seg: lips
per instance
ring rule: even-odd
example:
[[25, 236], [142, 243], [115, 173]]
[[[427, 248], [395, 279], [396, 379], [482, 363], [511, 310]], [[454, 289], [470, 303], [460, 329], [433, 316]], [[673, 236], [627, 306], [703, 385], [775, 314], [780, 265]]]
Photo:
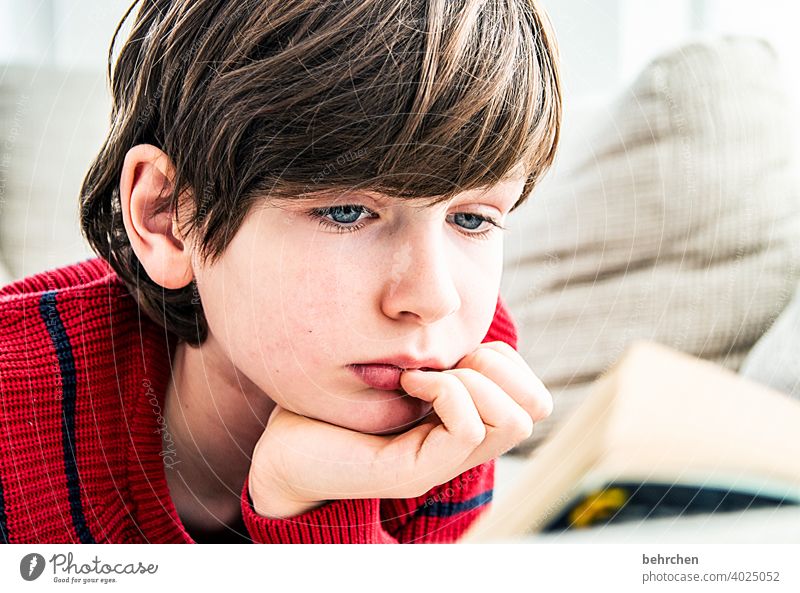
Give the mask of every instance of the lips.
[[401, 390], [400, 375], [404, 370], [394, 365], [382, 364], [355, 364], [350, 366], [354, 373], [360, 377], [366, 384], [375, 389], [391, 391], [396, 390]]
[[352, 364], [348, 367], [367, 384], [375, 389], [391, 391], [403, 390], [400, 384], [400, 377], [403, 371], [412, 369], [440, 371], [449, 368], [442, 360], [434, 357], [418, 357], [405, 354], [399, 354], [390, 357], [373, 360], [367, 363]]

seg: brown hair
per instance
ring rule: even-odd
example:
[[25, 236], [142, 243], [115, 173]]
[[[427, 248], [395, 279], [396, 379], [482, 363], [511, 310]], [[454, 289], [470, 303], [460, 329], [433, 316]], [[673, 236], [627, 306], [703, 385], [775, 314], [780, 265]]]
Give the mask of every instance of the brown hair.
[[166, 290], [148, 278], [131, 247], [122, 222], [118, 184], [126, 152], [136, 144], [150, 143], [168, 153], [175, 167], [174, 189], [161, 206], [177, 214], [178, 196], [191, 196], [186, 233], [196, 233], [203, 259], [215, 260], [224, 250], [255, 201], [279, 198], [297, 199], [319, 192], [358, 187], [398, 197], [438, 203], [460, 192], [493, 185], [523, 164], [527, 179], [520, 205], [552, 162], [560, 133], [561, 95], [555, 41], [545, 16], [534, 0], [356, 0], [344, 3], [315, 0], [144, 0], [112, 72], [113, 47], [123, 25], [139, 2], [134, 2], [118, 26], [109, 51], [108, 70], [113, 96], [110, 132], [82, 185], [81, 229], [96, 252], [108, 261], [149, 316], [192, 345], [201, 343], [207, 335], [207, 324], [192, 284], [180, 290]]

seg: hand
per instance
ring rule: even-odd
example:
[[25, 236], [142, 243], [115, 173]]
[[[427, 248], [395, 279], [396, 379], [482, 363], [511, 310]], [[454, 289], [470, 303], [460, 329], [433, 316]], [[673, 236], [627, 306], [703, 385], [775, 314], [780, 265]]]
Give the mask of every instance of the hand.
[[521, 356], [508, 344], [498, 341], [483, 344], [461, 359], [454, 369], [443, 371], [406, 371], [401, 376], [401, 385], [408, 394], [432, 403], [434, 415], [404, 433], [386, 436], [364, 434], [296, 414], [276, 406], [254, 451], [250, 472], [250, 493], [256, 512], [267, 517], [283, 518], [297, 515], [331, 499], [364, 498], [405, 498], [416, 497], [476, 466], [500, 455], [531, 435], [534, 422], [547, 417], [552, 411], [552, 397]]

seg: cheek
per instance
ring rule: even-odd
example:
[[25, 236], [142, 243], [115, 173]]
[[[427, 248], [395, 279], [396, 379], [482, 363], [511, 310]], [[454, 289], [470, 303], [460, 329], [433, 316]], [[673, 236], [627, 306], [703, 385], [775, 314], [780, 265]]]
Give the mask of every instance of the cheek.
[[465, 273], [460, 284], [460, 293], [462, 297], [461, 321], [466, 328], [465, 332], [469, 337], [470, 344], [476, 347], [486, 335], [493, 319], [500, 287], [500, 283], [502, 275], [502, 251], [498, 254], [491, 254], [491, 258], [485, 254], [472, 260], [472, 273]]
[[281, 405], [290, 409], [303, 402], [302, 394], [319, 392], [320, 370], [330, 365], [331, 353], [341, 350], [325, 333], [325, 319], [336, 319], [338, 312], [332, 305], [333, 299], [321, 298], [310, 290], [316, 286], [318, 291], [329, 283], [327, 279], [315, 285], [310, 274], [314, 271], [305, 265], [293, 268], [286, 265], [266, 264], [257, 270], [245, 261], [245, 265], [212, 270], [197, 280], [209, 328], [224, 354], [247, 379]]
[[474, 292], [468, 306], [464, 307], [462, 319], [467, 331], [463, 332], [466, 336], [467, 351], [476, 348], [482, 342], [488, 331], [493, 319], [497, 301], [497, 292], [483, 289]]
[[359, 329], [365, 326], [372, 297], [368, 279], [363, 268], [355, 266], [339, 254], [316, 250], [315, 255], [284, 269], [280, 299], [286, 325], [286, 338], [291, 339], [298, 349], [302, 350], [304, 361], [312, 365], [330, 363], [352, 354], [353, 343], [358, 339]]
[[[282, 362], [281, 373], [314, 377], [318, 370], [348, 355], [366, 313], [365, 304], [369, 298], [363, 270], [348, 262], [340, 252], [330, 253], [314, 245], [312, 241], [304, 245], [286, 245], [281, 256], [267, 263], [268, 268], [261, 267], [258, 277], [254, 273], [239, 283], [244, 285], [241, 293], [249, 295], [247, 299], [251, 304], [239, 324], [241, 332], [258, 328], [261, 354], [265, 359]], [[235, 310], [238, 300], [233, 293], [228, 305]]]

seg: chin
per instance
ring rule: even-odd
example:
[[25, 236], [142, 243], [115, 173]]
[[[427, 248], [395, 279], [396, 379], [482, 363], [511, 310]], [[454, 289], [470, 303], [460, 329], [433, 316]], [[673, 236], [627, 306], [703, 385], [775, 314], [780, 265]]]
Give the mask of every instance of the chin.
[[349, 402], [347, 406], [339, 412], [337, 420], [328, 420], [328, 422], [359, 432], [378, 435], [391, 435], [406, 432], [418, 424], [432, 412], [432, 405], [428, 402], [423, 401], [398, 391], [369, 390], [371, 396], [359, 402]]

